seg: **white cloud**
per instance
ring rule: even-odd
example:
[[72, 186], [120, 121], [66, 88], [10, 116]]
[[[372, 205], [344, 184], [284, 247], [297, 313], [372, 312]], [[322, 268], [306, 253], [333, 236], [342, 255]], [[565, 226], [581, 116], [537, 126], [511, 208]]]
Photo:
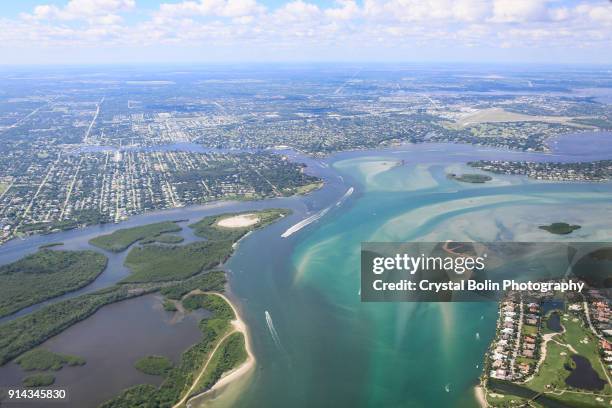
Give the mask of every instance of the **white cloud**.
[[608, 3], [607, 5], [597, 5], [585, 4], [581, 5], [576, 8], [577, 13], [588, 16], [592, 20], [597, 22], [612, 23], [612, 4]]
[[238, 17], [243, 17], [264, 12], [265, 8], [254, 0], [202, 0], [198, 1], [186, 1], [178, 3], [162, 3], [156, 17], [162, 19], [177, 18], [199, 16]]
[[431, 22], [436, 23], [442, 21], [469, 22], [479, 21], [491, 15], [492, 11], [492, 5], [490, 1], [484, 0], [389, 0], [385, 1], [377, 0], [365, 0], [364, 5], [365, 12], [368, 16], [408, 22]]
[[[42, 3], [20, 19], [0, 21], [0, 46], [19, 44], [27, 47], [34, 43], [51, 47], [58, 44], [75, 47], [96, 47], [103, 38], [106, 47], [151, 47], [167, 45], [187, 47], [212, 46], [229, 49], [302, 49], [357, 50], [370, 46], [387, 48], [420, 47], [425, 50], [442, 48], [453, 49], [518, 49], [529, 48], [542, 51], [543, 55], [551, 48], [562, 47], [569, 53], [572, 49], [606, 48], [612, 52], [612, 4], [605, 0], [576, 3], [563, 0], [362, 0], [337, 0], [327, 8], [302, 0], [292, 0], [269, 10], [256, 0], [187, 0], [162, 4], [154, 11], [137, 10], [135, 0], [69, 0], [62, 7]], [[131, 11], [140, 15], [139, 19], [121, 19]]]
[[135, 0], [71, 0], [63, 10], [66, 14], [77, 16], [98, 16], [98, 15], [111, 13], [133, 9], [136, 5]]
[[316, 5], [299, 0], [295, 0], [286, 4], [274, 13], [274, 19], [283, 24], [287, 22], [305, 21], [317, 18], [321, 14], [321, 10]]
[[358, 16], [361, 14], [361, 10], [357, 4], [354, 0], [337, 0], [336, 2], [339, 7], [326, 9], [325, 12], [326, 16], [332, 19], [345, 20], [349, 20]]
[[92, 24], [118, 24], [122, 19], [118, 13], [130, 10], [135, 7], [135, 0], [70, 0], [64, 7], [60, 7], [53, 5], [42, 5], [36, 6], [31, 14], [23, 14], [22, 18], [32, 21], [49, 20], [62, 20], [66, 21], [81, 20], [87, 21]]
[[492, 21], [503, 23], [519, 23], [531, 21], [540, 21], [548, 18], [547, 2], [544, 0], [495, 0], [493, 6], [493, 14]]

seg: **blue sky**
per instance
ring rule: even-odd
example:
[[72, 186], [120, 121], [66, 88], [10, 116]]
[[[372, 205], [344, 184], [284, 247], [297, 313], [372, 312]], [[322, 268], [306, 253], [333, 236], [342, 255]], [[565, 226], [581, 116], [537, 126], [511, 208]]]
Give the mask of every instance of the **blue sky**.
[[17, 1], [0, 1], [0, 64], [152, 63], [157, 62], [267, 62], [350, 61], [371, 62], [386, 61], [419, 62], [580, 63], [612, 64], [612, 2], [605, 0], [162, 0], [21, 0]]

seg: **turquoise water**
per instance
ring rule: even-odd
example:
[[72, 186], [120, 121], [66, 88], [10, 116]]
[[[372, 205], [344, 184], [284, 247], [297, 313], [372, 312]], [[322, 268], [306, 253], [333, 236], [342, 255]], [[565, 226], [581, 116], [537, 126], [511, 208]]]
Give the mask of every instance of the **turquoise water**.
[[[298, 407], [326, 406], [377, 407], [476, 407], [473, 389], [481, 372], [483, 355], [494, 335], [497, 307], [494, 303], [463, 304], [411, 303], [369, 304], [360, 302], [359, 250], [362, 241], [459, 240], [507, 240], [542, 241], [568, 238], [551, 235], [537, 228], [539, 224], [562, 220], [583, 225], [579, 233], [571, 236], [572, 240], [605, 239], [612, 228], [609, 204], [612, 194], [611, 184], [531, 182], [522, 177], [498, 176], [484, 186], [462, 183], [446, 178], [446, 172], [475, 172], [461, 163], [484, 154], [474, 148], [427, 149], [421, 146], [397, 151], [344, 155], [330, 161], [344, 187], [355, 186], [355, 192], [348, 201], [332, 209], [319, 221], [285, 240], [277, 237], [284, 229], [278, 228], [263, 232], [258, 239], [246, 242], [230, 263], [232, 291], [239, 300], [252, 334], [258, 366], [249, 381], [233, 392], [239, 396], [235, 406]], [[263, 256], [265, 247], [275, 249]]]
[[[326, 179], [325, 188], [307, 196], [253, 202], [227, 203], [157, 212], [135, 217], [123, 224], [100, 226], [14, 241], [0, 247], [0, 263], [10, 262], [50, 242], [65, 242], [64, 249], [88, 249], [87, 239], [114, 229], [167, 220], [188, 219], [192, 222], [211, 214], [274, 207], [292, 208], [294, 214], [247, 237], [227, 265], [231, 293], [250, 329], [257, 365], [252, 375], [235, 383], [211, 405], [250, 407], [474, 407], [473, 387], [481, 373], [481, 360], [494, 332], [496, 305], [492, 303], [466, 304], [369, 304], [360, 302], [359, 251], [363, 241], [454, 240], [610, 240], [612, 225], [612, 185], [608, 183], [553, 183], [529, 181], [523, 177], [498, 176], [484, 185], [465, 184], [446, 178], [447, 173], [475, 172], [463, 163], [477, 159], [585, 160], [591, 156], [529, 154], [478, 148], [471, 145], [410, 145], [378, 152], [347, 152], [322, 161], [285, 152], [294, 158], [308, 163], [310, 171]], [[111, 259], [108, 270], [83, 292], [112, 284], [128, 272], [121, 266], [124, 254], [107, 254]], [[569, 237], [552, 236], [536, 226], [557, 221], [583, 225]], [[329, 208], [323, 217], [287, 238], [280, 237], [291, 225]], [[124, 383], [105, 390], [109, 395], [139, 381], [128, 377]], [[72, 347], [89, 343], [88, 338], [73, 338]], [[120, 377], [120, 366], [115, 373], [105, 368], [108, 378]], [[342, 202], [341, 198], [351, 186], [355, 192]], [[78, 383], [61, 382], [70, 392]], [[90, 369], [102, 369], [91, 360]], [[73, 336], [68, 331], [55, 339]], [[93, 395], [91, 400], [104, 400], [101, 395]]]

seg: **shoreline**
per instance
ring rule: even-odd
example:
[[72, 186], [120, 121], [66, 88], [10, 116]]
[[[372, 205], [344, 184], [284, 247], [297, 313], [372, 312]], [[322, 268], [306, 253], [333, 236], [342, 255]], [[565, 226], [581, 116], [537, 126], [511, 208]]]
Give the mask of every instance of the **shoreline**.
[[245, 350], [247, 354], [246, 360], [237, 367], [222, 374], [218, 381], [210, 388], [203, 392], [190, 397], [186, 397], [173, 406], [184, 404], [189, 407], [192, 400], [196, 398], [202, 398], [213, 392], [218, 390], [232, 383], [248, 373], [255, 367], [256, 359], [253, 352], [249, 334], [248, 327], [241, 317], [235, 305], [225, 294], [217, 292], [205, 292], [197, 289], [185, 295], [186, 297], [192, 294], [202, 294], [215, 295], [221, 297], [231, 308], [236, 318], [230, 322], [234, 328], [224, 336], [220, 341], [208, 358], [202, 370], [193, 383], [192, 388], [196, 385], [202, 374], [206, 371], [206, 367], [218, 348], [229, 335], [237, 332], [242, 333], [244, 338]]
[[483, 386], [482, 385], [478, 385], [474, 387], [474, 394], [476, 399], [478, 403], [481, 408], [488, 408], [488, 404], [486, 400], [486, 394]]
[[240, 332], [244, 336], [245, 348], [247, 355], [247, 359], [239, 366], [223, 374], [219, 380], [208, 390], [191, 398], [201, 397], [234, 381], [246, 374], [253, 368], [255, 368], [256, 360], [253, 352], [247, 325], [240, 316], [236, 307], [229, 299], [226, 295], [219, 293], [214, 293], [224, 299], [231, 307], [236, 317], [236, 319], [231, 322], [236, 332]]

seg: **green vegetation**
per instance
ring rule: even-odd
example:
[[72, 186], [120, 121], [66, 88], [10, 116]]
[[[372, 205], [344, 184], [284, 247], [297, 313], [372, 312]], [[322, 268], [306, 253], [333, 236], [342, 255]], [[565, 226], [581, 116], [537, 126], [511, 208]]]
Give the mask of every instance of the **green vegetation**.
[[547, 353], [546, 358], [540, 367], [538, 372], [531, 381], [525, 384], [531, 389], [542, 392], [548, 390], [547, 385], [551, 384], [554, 388], [561, 389], [566, 389], [565, 381], [569, 373], [564, 367], [566, 364], [570, 364], [570, 355], [572, 354], [567, 348], [560, 345], [553, 341], [547, 342]]
[[[195, 376], [202, 368], [210, 354], [218, 342], [230, 329], [230, 321], [235, 317], [229, 305], [221, 297], [214, 295], [202, 295], [201, 302], [213, 314], [208, 318], [203, 319], [200, 325], [203, 335], [202, 340], [183, 353], [180, 361], [175, 367], [168, 371], [164, 381], [157, 390], [150, 386], [139, 385], [125, 390], [118, 396], [103, 404], [101, 408], [164, 407], [172, 407], [189, 388], [194, 380]], [[244, 357], [239, 350], [239, 340], [233, 340], [222, 347], [223, 357], [217, 365], [219, 369], [230, 366]], [[227, 340], [234, 338], [232, 334]]]
[[322, 187], [324, 183], [321, 181], [317, 181], [319, 182], [316, 182], [297, 187], [295, 190], [295, 194], [302, 195], [308, 194], [309, 193]]
[[21, 309], [80, 288], [90, 283], [106, 268], [107, 258], [103, 255], [93, 251], [60, 251], [44, 249], [10, 264], [0, 266], [0, 317], [11, 314]]
[[26, 377], [22, 380], [24, 387], [39, 387], [52, 385], [55, 381], [54, 375], [47, 373], [40, 374], [34, 374]]
[[172, 369], [173, 365], [172, 361], [165, 357], [161, 356], [147, 356], [138, 360], [135, 364], [135, 368], [144, 373], [150, 375], [166, 375], [168, 371]]
[[546, 357], [536, 374], [525, 386], [537, 392], [545, 392], [547, 397], [555, 399], [569, 406], [584, 407], [591, 407], [600, 406], [601, 402], [596, 399], [599, 395], [612, 395], [612, 389], [606, 381], [604, 390], [594, 393], [580, 389], [573, 389], [564, 382], [570, 374], [569, 370], [575, 366], [571, 357], [575, 351], [580, 355], [588, 359], [592, 367], [601, 379], [606, 379], [600, 360], [597, 340], [588, 327], [583, 323], [581, 318], [571, 314], [564, 317], [562, 321], [565, 331], [555, 336], [547, 344], [547, 350]]
[[536, 336], [538, 332], [537, 327], [535, 326], [524, 324], [521, 331], [523, 336], [528, 335], [532, 336]]
[[582, 228], [580, 225], [572, 225], [562, 222], [556, 222], [549, 225], [543, 225], [538, 227], [553, 234], [564, 235], [569, 234], [575, 230]]
[[[579, 319], [570, 315], [569, 319], [561, 321], [566, 330], [562, 335], [561, 340], [572, 345], [578, 354], [588, 359], [592, 367], [597, 373], [600, 378], [605, 380], [607, 378], [601, 363], [598, 347], [598, 340], [586, 325]], [[604, 390], [607, 394], [612, 394], [612, 387], [606, 382]]]
[[477, 184], [484, 183], [493, 179], [490, 176], [481, 174], [469, 174], [457, 175], [453, 173], [449, 173], [448, 177], [454, 180], [462, 182], [473, 183]]
[[[236, 241], [250, 231], [264, 227], [284, 216], [290, 214], [290, 211], [285, 209], [270, 209], [258, 211], [250, 211], [239, 213], [232, 213], [206, 217], [195, 223], [188, 226], [194, 230], [194, 234], [199, 237], [217, 241], [227, 240]], [[218, 226], [217, 222], [222, 219], [231, 217], [242, 214], [254, 214], [261, 219], [258, 223], [248, 227], [240, 228], [227, 228]]]
[[[52, 304], [32, 313], [7, 322], [0, 325], [0, 366], [21, 354], [35, 347], [51, 337], [60, 333], [72, 325], [90, 316], [103, 306], [115, 302], [148, 293], [146, 289], [135, 290], [125, 286], [115, 286], [106, 289], [72, 298]], [[149, 292], [158, 288], [152, 287]]]
[[14, 361], [24, 370], [27, 371], [39, 370], [37, 371], [52, 370], [56, 371], [61, 369], [64, 365], [73, 366], [85, 365], [85, 360], [80, 357], [55, 353], [45, 349], [40, 348], [34, 349], [22, 355]]
[[[99, 408], [116, 408], [151, 407], [151, 408], [161, 406], [155, 404], [158, 390], [155, 386], [147, 384], [142, 384], [131, 387], [123, 391], [120, 396], [116, 397], [109, 401], [100, 405]], [[163, 406], [166, 407], [171, 407], [170, 403]]]
[[189, 311], [193, 311], [201, 308], [205, 308], [204, 304], [208, 296], [204, 294], [197, 294], [186, 297], [182, 302], [184, 308]]
[[161, 289], [161, 293], [170, 298], [180, 297], [194, 289], [199, 289], [204, 291], [223, 290], [225, 282], [225, 274], [220, 271], [213, 271], [202, 275], [199, 275], [174, 285], [164, 287], [160, 284], [151, 284], [146, 286], [118, 285], [92, 293], [86, 294], [49, 305], [35, 312], [15, 319], [0, 325], [0, 366], [23, 353], [35, 347], [51, 337], [60, 333], [74, 324], [92, 315], [103, 306], [116, 302], [156, 291]]
[[1, 183], [0, 181], [0, 194], [3, 194], [6, 190], [8, 188], [8, 184], [4, 183]]
[[124, 264], [132, 270], [132, 274], [122, 282], [154, 282], [178, 280], [185, 279], [223, 263], [233, 253], [233, 244], [248, 232], [267, 225], [290, 212], [286, 210], [276, 209], [253, 212], [261, 219], [257, 224], [242, 228], [226, 228], [216, 225], [219, 220], [237, 215], [238, 214], [228, 214], [206, 217], [190, 226], [196, 235], [208, 240], [180, 246], [158, 245], [148, 245], [131, 249]]
[[212, 271], [196, 276], [176, 284], [170, 286], [166, 286], [161, 289], [160, 293], [169, 299], [179, 300], [186, 294], [194, 290], [198, 289], [202, 291], [218, 291], [223, 292], [225, 283], [226, 283], [225, 274], [223, 271]]
[[[520, 408], [528, 406], [527, 403], [528, 399], [527, 399], [512, 395], [506, 395], [498, 393], [494, 391], [490, 391], [487, 396], [487, 401], [490, 407], [501, 407], [499, 408], [515, 407]], [[533, 406], [538, 406], [534, 404]]]
[[171, 244], [177, 244], [183, 242], [184, 238], [180, 236], [172, 234], [162, 234], [157, 236], [153, 237], [146, 238], [141, 241], [141, 244], [150, 244], [154, 243]]
[[163, 309], [166, 311], [170, 312], [174, 312], [178, 310], [174, 302], [174, 301], [167, 299], [163, 301]]
[[[201, 293], [192, 295], [186, 298], [183, 304], [185, 304], [185, 301], [190, 301], [192, 307], [187, 310], [195, 310], [202, 308], [210, 311], [214, 311], [215, 315], [215, 319], [205, 319], [202, 321], [207, 324], [209, 329], [211, 324], [216, 324], [222, 321], [224, 322], [233, 320], [235, 316], [231, 307], [224, 299], [219, 296]], [[218, 326], [215, 330], [222, 331]]]
[[[54, 303], [28, 315], [0, 324], [0, 366], [33, 348], [79, 321], [84, 320], [105, 305], [157, 291], [166, 297], [164, 306], [168, 311], [176, 306], [176, 302], [192, 291], [223, 291], [226, 280], [224, 271], [208, 271], [213, 267], [225, 261], [233, 252], [233, 244], [248, 232], [267, 225], [290, 212], [286, 210], [251, 211], [261, 219], [254, 225], [243, 228], [225, 228], [217, 225], [217, 221], [237, 214], [226, 214], [205, 218], [192, 226], [197, 234], [207, 240], [184, 245], [161, 245], [151, 244], [131, 249], [124, 263], [134, 272], [120, 284], [98, 291]], [[231, 328], [230, 321], [235, 318], [231, 306], [218, 296], [196, 293], [184, 299], [189, 310], [204, 308], [212, 312], [212, 316], [204, 319], [199, 323], [203, 334], [202, 340], [186, 351], [177, 365], [166, 369], [167, 364], [150, 358], [137, 363], [143, 371], [156, 372], [165, 371], [165, 380], [159, 388], [147, 385], [140, 385], [129, 389], [102, 406], [109, 407], [170, 406], [181, 398], [193, 384], [195, 374], [199, 372], [212, 351]], [[231, 335], [219, 348], [220, 353], [201, 384], [213, 384], [223, 372], [245, 360], [244, 337]], [[136, 241], [159, 236], [163, 232], [154, 232], [145, 226], [137, 232], [124, 230], [94, 240], [98, 246], [120, 252]], [[64, 364], [81, 364], [80, 360], [69, 356], [58, 355], [42, 350], [35, 350], [19, 358], [22, 365], [38, 369], [54, 369]], [[166, 223], [165, 227], [180, 228], [174, 223]], [[143, 230], [154, 235], [142, 235]], [[159, 222], [156, 231], [160, 230]]]
[[135, 242], [148, 238], [153, 238], [164, 233], [181, 231], [182, 228], [174, 222], [168, 221], [130, 228], [120, 229], [113, 232], [113, 233], [96, 237], [90, 240], [90, 244], [112, 252], [122, 252]]
[[149, 282], [172, 281], [186, 279], [205, 270], [210, 269], [224, 262], [232, 254], [232, 241], [201, 241], [181, 246], [151, 245], [133, 248], [126, 257], [125, 264], [133, 273], [122, 281], [125, 282]]
[[221, 378], [222, 374], [236, 368], [247, 359], [247, 355], [245, 347], [245, 343], [243, 334], [239, 332], [235, 332], [225, 339], [222, 345], [217, 351], [211, 360], [204, 374], [194, 389], [198, 390], [192, 394], [196, 395], [210, 388]]
[[50, 243], [39, 246], [39, 248], [40, 250], [50, 248], [56, 247], [64, 245], [64, 243], [62, 242], [53, 242], [55, 243]]
[[183, 245], [149, 245], [132, 248], [125, 260], [125, 264], [133, 273], [122, 282], [156, 282], [182, 280], [219, 265], [226, 261], [233, 252], [233, 244], [250, 231], [266, 226], [281, 217], [289, 213], [288, 210], [278, 209], [247, 212], [259, 216], [259, 222], [251, 226], [242, 228], [229, 228], [218, 226], [217, 221], [244, 213], [232, 213], [206, 217], [190, 226], [196, 235], [207, 240]]
[[576, 118], [572, 119], [572, 123], [573, 122], [586, 125], [593, 126], [603, 129], [612, 129], [612, 120], [605, 118]]

